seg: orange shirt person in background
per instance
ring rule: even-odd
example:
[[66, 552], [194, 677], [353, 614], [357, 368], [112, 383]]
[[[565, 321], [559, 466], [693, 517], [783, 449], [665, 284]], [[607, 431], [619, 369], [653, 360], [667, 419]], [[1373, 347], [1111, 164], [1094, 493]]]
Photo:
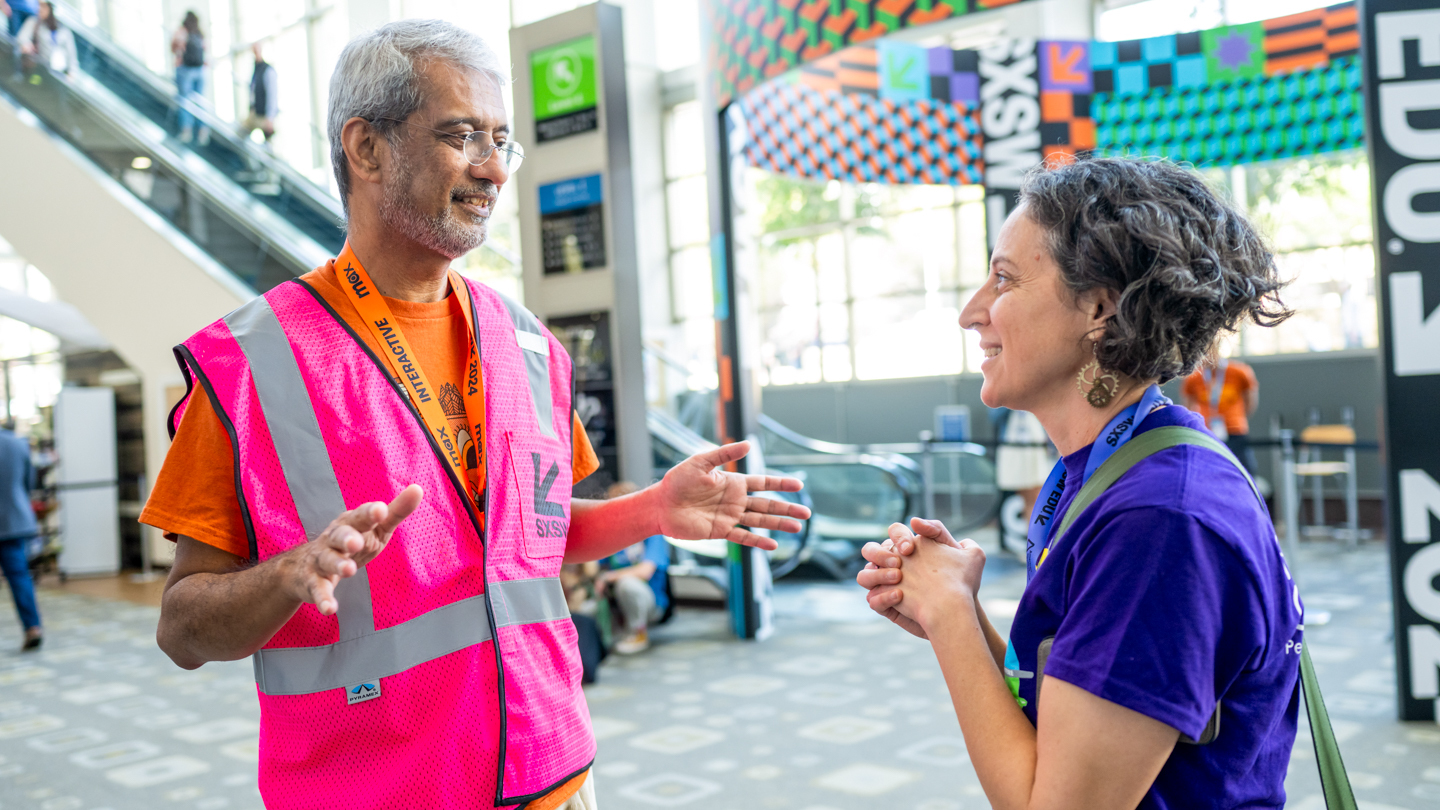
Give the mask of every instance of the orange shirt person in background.
[[1253, 476], [1255, 472], [1254, 452], [1248, 441], [1249, 417], [1258, 406], [1258, 382], [1251, 366], [1240, 361], [1212, 356], [1184, 380], [1181, 391], [1185, 406], [1200, 415], [1216, 436], [1225, 441], [1231, 450]]

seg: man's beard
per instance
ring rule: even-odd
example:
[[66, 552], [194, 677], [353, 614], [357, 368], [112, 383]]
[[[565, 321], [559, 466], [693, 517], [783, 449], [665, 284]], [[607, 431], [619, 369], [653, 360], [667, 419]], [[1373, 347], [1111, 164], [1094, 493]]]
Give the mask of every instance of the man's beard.
[[[413, 241], [452, 260], [464, 255], [483, 244], [488, 234], [488, 215], [477, 222], [467, 223], [457, 217], [449, 203], [454, 197], [447, 198], [447, 205], [437, 214], [427, 214], [418, 208], [411, 190], [412, 176], [401, 161], [391, 181], [384, 185], [379, 213], [382, 221], [390, 228]], [[464, 190], [469, 193], [477, 193], [489, 198], [492, 212], [498, 194], [492, 181], [480, 179], [477, 190]]]

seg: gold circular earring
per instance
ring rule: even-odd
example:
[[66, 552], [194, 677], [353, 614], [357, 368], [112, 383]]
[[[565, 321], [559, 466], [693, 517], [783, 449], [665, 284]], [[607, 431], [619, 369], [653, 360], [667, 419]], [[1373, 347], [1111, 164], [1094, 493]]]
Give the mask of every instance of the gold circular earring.
[[[1119, 377], [1113, 373], [1105, 370], [1099, 365], [1098, 358], [1086, 364], [1077, 374], [1077, 388], [1091, 406], [1097, 408], [1106, 408], [1119, 391]], [[1092, 344], [1092, 353], [1096, 352], [1096, 344]]]

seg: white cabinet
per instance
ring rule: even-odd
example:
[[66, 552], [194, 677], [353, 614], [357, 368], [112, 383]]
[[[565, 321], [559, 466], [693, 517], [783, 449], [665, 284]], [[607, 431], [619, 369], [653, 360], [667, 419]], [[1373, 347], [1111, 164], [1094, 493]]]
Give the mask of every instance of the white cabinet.
[[116, 436], [114, 390], [108, 387], [64, 387], [59, 395], [54, 410], [54, 429], [57, 464], [56, 477], [62, 550], [59, 559], [60, 569], [67, 575], [87, 575], [117, 573], [120, 566], [120, 547], [118, 518]]

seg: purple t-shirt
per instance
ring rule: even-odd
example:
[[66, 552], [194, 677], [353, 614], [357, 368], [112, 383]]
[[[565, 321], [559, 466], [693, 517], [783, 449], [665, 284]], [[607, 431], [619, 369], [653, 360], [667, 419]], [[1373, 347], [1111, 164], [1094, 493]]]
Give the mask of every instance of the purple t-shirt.
[[[1051, 551], [1025, 590], [1011, 629], [1006, 678], [1032, 723], [1036, 722], [1035, 672], [1041, 642], [1054, 637], [1043, 672], [1199, 738], [1219, 700], [1221, 708], [1219, 737], [1207, 745], [1177, 744], [1139, 808], [1279, 808], [1285, 804], [1284, 782], [1297, 725], [1299, 646], [1302, 636], [1300, 603], [1265, 508], [1229, 460], [1206, 448], [1182, 446], [1164, 450], [1138, 463], [1079, 516]], [[1152, 413], [1136, 430], [1136, 435], [1169, 424], [1204, 429], [1201, 419], [1183, 408], [1169, 407]], [[1091, 447], [1064, 457], [1069, 482], [1080, 481]], [[1080, 486], [1068, 486], [1056, 512], [1063, 515]]]

